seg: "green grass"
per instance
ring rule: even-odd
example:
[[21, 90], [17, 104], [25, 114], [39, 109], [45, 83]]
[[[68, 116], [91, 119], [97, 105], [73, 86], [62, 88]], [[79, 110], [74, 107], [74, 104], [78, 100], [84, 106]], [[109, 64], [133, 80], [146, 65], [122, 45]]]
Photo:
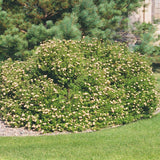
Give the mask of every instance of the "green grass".
[[150, 119], [143, 120], [127, 125], [116, 128], [109, 129], [105, 129], [97, 132], [87, 133], [73, 134], [63, 135], [49, 136], [27, 137], [0, 137], [0, 160], [19, 160], [23, 159], [32, 160], [85, 160], [143, 160], [160, 160], [160, 124], [160, 114]]

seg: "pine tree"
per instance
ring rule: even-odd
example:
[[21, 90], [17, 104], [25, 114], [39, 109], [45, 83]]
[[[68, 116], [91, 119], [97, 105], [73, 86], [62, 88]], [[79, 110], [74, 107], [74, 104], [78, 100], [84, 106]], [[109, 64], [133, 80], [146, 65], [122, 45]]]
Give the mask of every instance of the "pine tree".
[[0, 0], [0, 55], [7, 57], [12, 56], [14, 59], [15, 55], [23, 54], [26, 50], [30, 50], [44, 41], [50, 39], [54, 38], [65, 39], [80, 39], [85, 36], [87, 40], [94, 37], [100, 39], [119, 40], [123, 40], [123, 34], [128, 32], [128, 16], [131, 12], [136, 10], [136, 8], [140, 6], [143, 0], [134, 0], [130, 1], [126, 0], [120, 1], [122, 0]]
[[53, 22], [50, 20], [46, 22], [46, 25], [43, 25], [42, 23], [38, 25], [33, 24], [27, 31], [26, 36], [26, 38], [28, 42], [28, 49], [32, 49], [36, 46], [37, 46], [42, 42], [46, 40], [51, 39], [55, 36], [56, 32]]
[[97, 12], [97, 7], [93, 2], [93, 0], [80, 0], [80, 3], [76, 6], [75, 7], [74, 9], [73, 7], [73, 12], [77, 15], [78, 19], [78, 23], [79, 23], [81, 27], [80, 29], [82, 32], [82, 36], [94, 37], [98, 37], [101, 33], [100, 29], [99, 29], [102, 25], [100, 18], [100, 17]]
[[81, 31], [79, 29], [79, 25], [77, 23], [77, 17], [73, 14], [72, 14], [68, 16], [65, 16], [63, 20], [56, 26], [55, 26], [56, 28], [55, 37], [61, 39], [68, 39], [66, 40], [73, 39], [77, 39], [75, 40], [81, 39]]
[[44, 42], [43, 41], [55, 38], [62, 39], [68, 39], [66, 40], [73, 39], [81, 39], [81, 31], [79, 30], [79, 26], [77, 23], [77, 17], [73, 14], [65, 16], [61, 21], [60, 20], [57, 24], [53, 24], [53, 23], [51, 20], [46, 22], [46, 26], [45, 26], [42, 24], [37, 25], [33, 24], [31, 28], [28, 29], [26, 36], [29, 45], [29, 49], [33, 49], [35, 45], [36, 46], [40, 44], [40, 42]]
[[152, 55], [156, 48], [156, 47], [152, 44], [158, 40], [155, 36], [154, 34], [156, 30], [156, 27], [149, 23], [148, 24], [144, 23], [141, 24], [137, 23], [135, 25], [135, 30], [134, 28], [133, 32], [137, 38], [137, 41], [133, 49], [136, 51], [142, 53], [140, 54]]
[[0, 35], [3, 34], [6, 29], [7, 21], [7, 12], [2, 10], [2, 0], [0, 0]]
[[0, 55], [1, 53], [0, 57], [2, 58], [6, 58], [10, 57], [14, 59], [15, 57], [19, 57], [23, 52], [24, 51], [27, 49], [28, 44], [26, 40], [24, 40], [24, 38], [22, 34], [20, 33], [18, 28], [13, 28], [9, 30], [4, 31], [6, 32], [4, 33], [6, 34], [0, 35]]
[[5, 10], [6, 9], [8, 8], [13, 11], [15, 7], [16, 8], [22, 8], [27, 20], [34, 24], [47, 23], [45, 22], [52, 19], [54, 23], [58, 20], [63, 18], [63, 13], [70, 12], [71, 12], [71, 10], [78, 1], [79, 0], [4, 0], [3, 5]]
[[104, 38], [108, 39], [117, 40], [121, 40], [124, 38], [121, 35], [121, 33], [123, 33], [127, 31], [128, 29], [128, 15], [138, 7], [140, 7], [141, 3], [142, 0], [133, 0], [129, 2], [126, 0], [121, 1], [119, 0], [97, 0], [96, 3], [98, 7], [98, 11], [102, 21], [103, 25], [101, 29], [105, 32], [104, 37]]
[[[17, 10], [18, 4], [17, 2], [9, 0], [8, 1], [4, 0], [1, 0], [0, 5], [0, 15], [3, 15], [1, 16], [0, 17], [1, 21], [0, 26], [1, 30], [0, 39], [0, 55], [1, 59], [10, 57], [14, 58], [18, 56], [18, 58], [20, 54], [23, 54], [23, 51], [27, 49], [28, 44], [26, 40], [25, 39], [25, 30], [28, 26], [27, 27], [28, 23], [25, 23], [23, 17], [24, 19], [24, 14], [20, 11], [22, 11], [20, 7], [19, 10]], [[7, 7], [6, 4], [10, 5], [9, 6], [13, 4], [13, 6], [11, 7]]]
[[[61, 35], [64, 23], [57, 23], [64, 18], [64, 13], [70, 13], [75, 5], [79, 0], [49, 0], [51, 1], [45, 0], [0, 0], [0, 56], [4, 58], [10, 57], [14, 58], [18, 55], [23, 54], [25, 50], [32, 49], [41, 42], [45, 40], [52, 39], [54, 36], [59, 37], [69, 37], [64, 35], [71, 33], [70, 37], [72, 38], [77, 36], [77, 34], [67, 31], [67, 34], [63, 32], [63, 36]], [[76, 25], [72, 25], [71, 29], [77, 30]], [[59, 26], [53, 25], [55, 21]], [[49, 28], [48, 19], [51, 23]], [[68, 24], [71, 23], [66, 19]], [[78, 31], [79, 36], [80, 31]], [[72, 22], [71, 18], [70, 19]]]
[[123, 39], [123, 35], [128, 29], [128, 15], [137, 8], [141, 5], [142, 0], [133, 0], [129, 2], [126, 0], [122, 1], [118, 0], [80, 0], [78, 4], [74, 7], [72, 11], [77, 14], [78, 19], [78, 23], [81, 25], [80, 29], [82, 32], [82, 36], [95, 37], [103, 39], [117, 40], [121, 40]]
[[34, 47], [35, 46], [40, 44], [40, 42], [44, 42], [42, 41], [47, 40], [47, 36], [48, 36], [46, 27], [42, 24], [38, 25], [33, 24], [31, 27], [32, 28], [29, 28], [27, 32], [26, 37], [28, 41], [28, 45], [29, 49], [33, 49]]

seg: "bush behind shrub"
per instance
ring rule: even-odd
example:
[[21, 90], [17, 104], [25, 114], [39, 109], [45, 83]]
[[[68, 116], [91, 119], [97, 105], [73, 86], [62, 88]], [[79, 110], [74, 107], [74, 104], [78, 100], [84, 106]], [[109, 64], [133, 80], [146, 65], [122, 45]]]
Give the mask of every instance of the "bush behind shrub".
[[94, 39], [92, 42], [88, 43], [84, 41], [60, 40], [51, 40], [43, 44], [37, 49], [36, 54], [26, 61], [20, 62], [9, 59], [2, 64], [1, 70], [0, 99], [0, 113], [4, 120], [10, 125], [14, 127], [20, 127], [24, 126], [29, 129], [37, 130], [46, 132], [59, 131], [82, 131], [88, 129], [97, 130], [97, 129], [111, 125], [123, 124], [143, 118], [150, 117], [155, 109], [157, 104], [156, 95], [154, 88], [154, 80], [151, 69], [143, 57], [136, 53], [129, 52], [127, 47], [123, 44], [114, 43], [114, 44], [105, 43]]

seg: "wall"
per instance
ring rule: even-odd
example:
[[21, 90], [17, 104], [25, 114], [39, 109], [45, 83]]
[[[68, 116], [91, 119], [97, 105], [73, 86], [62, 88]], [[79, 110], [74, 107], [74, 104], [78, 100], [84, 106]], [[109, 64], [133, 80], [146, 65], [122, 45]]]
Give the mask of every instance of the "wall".
[[142, 4], [146, 4], [145, 7], [143, 6], [136, 11], [132, 13], [134, 14], [130, 15], [130, 22], [131, 24], [138, 21], [141, 22], [151, 23], [153, 18], [152, 19], [153, 15], [152, 11], [153, 9], [153, 4], [152, 0], [145, 0], [145, 3]]
[[153, 0], [152, 5], [152, 13], [153, 11], [152, 16], [156, 19], [160, 19], [160, 0]]

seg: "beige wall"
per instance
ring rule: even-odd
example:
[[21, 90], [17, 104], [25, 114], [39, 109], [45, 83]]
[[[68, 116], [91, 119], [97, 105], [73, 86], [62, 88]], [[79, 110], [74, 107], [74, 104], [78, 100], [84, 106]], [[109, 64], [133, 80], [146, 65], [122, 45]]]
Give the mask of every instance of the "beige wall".
[[152, 0], [153, 2], [152, 1], [153, 5], [152, 4], [153, 8], [152, 6], [153, 14], [153, 15], [155, 19], [160, 19], [160, 0]]
[[147, 5], [144, 7], [139, 8], [138, 10], [133, 13], [130, 17], [131, 23], [133, 23], [137, 21], [142, 22], [151, 23], [152, 21], [152, 0], [145, 0], [145, 3], [143, 3]]

